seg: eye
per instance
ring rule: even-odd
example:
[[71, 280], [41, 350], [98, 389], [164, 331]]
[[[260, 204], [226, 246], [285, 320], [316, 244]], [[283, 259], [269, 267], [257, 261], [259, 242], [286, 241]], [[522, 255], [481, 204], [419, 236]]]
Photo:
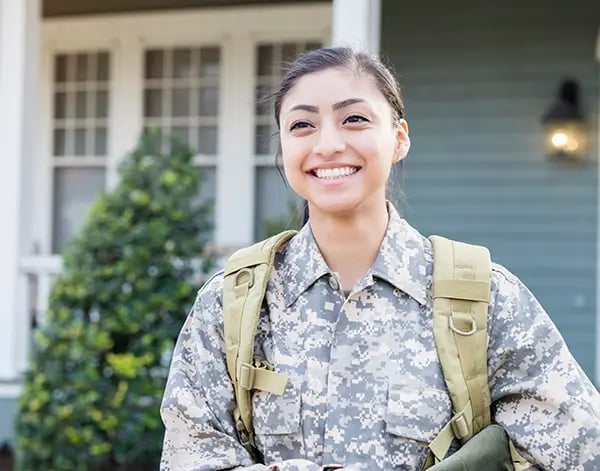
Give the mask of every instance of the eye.
[[369, 122], [369, 120], [363, 116], [361, 115], [354, 114], [349, 116], [345, 119], [344, 124], [347, 123], [352, 123], [352, 124], [356, 123]]
[[305, 129], [311, 127], [313, 126], [309, 123], [305, 121], [297, 121], [290, 126], [290, 131], [302, 129]]

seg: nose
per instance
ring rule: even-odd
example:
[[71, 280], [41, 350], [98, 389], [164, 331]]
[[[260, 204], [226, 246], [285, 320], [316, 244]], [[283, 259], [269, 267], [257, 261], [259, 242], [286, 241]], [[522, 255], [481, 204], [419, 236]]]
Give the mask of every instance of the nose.
[[324, 157], [328, 157], [344, 151], [346, 147], [346, 143], [340, 130], [334, 125], [326, 125], [324, 124], [319, 131], [319, 137], [313, 149], [314, 154]]

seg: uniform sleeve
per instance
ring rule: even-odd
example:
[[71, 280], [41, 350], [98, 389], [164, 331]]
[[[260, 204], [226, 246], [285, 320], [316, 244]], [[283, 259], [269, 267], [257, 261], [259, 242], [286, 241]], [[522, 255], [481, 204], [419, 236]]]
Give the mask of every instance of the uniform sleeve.
[[532, 463], [545, 470], [600, 470], [600, 395], [574, 359], [557, 329], [533, 295], [516, 277], [500, 267], [494, 270], [492, 294], [494, 300], [491, 315], [488, 357], [493, 419], [504, 427], [521, 454]]
[[174, 350], [170, 371], [161, 406], [161, 415], [165, 428], [165, 433], [160, 467], [161, 471], [206, 471], [232, 469], [245, 469], [253, 471], [271, 469], [285, 471], [318, 471], [321, 467], [306, 460], [293, 460], [272, 464], [268, 467], [261, 464], [254, 464], [250, 454], [238, 441], [232, 414], [235, 402], [233, 389], [226, 370], [222, 324], [222, 306], [221, 302], [222, 276], [218, 274], [200, 290], [193, 307], [181, 331]]

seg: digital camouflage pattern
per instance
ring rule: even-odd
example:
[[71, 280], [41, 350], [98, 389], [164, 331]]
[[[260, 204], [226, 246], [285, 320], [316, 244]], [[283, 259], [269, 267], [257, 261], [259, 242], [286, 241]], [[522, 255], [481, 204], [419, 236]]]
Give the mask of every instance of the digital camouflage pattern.
[[[419, 470], [427, 454], [426, 445], [451, 418], [451, 404], [435, 348], [432, 327], [432, 300], [430, 296], [433, 257], [431, 243], [410, 226], [390, 207], [390, 221], [381, 249], [373, 265], [347, 297], [341, 290], [339, 278], [325, 264], [308, 225], [303, 228], [277, 256], [256, 336], [256, 354], [269, 360], [278, 372], [289, 375], [290, 381], [283, 397], [256, 390], [252, 399], [257, 445], [271, 469], [313, 471], [335, 462], [356, 470]], [[540, 468], [550, 470], [600, 470], [600, 395], [573, 359], [555, 326], [527, 288], [503, 267], [493, 265], [488, 357], [493, 419], [504, 427], [523, 456]], [[161, 413], [166, 427], [161, 470], [220, 470], [241, 467], [257, 471], [266, 467], [255, 463], [237, 439], [232, 416], [234, 394], [225, 365], [222, 310], [222, 273], [206, 284], [200, 291], [176, 346]]]

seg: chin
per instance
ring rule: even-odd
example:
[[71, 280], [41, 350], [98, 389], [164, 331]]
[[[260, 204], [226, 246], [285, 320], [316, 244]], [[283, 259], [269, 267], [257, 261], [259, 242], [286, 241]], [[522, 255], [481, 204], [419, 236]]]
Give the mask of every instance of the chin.
[[334, 198], [317, 198], [310, 200], [309, 198], [310, 207], [324, 215], [338, 216], [345, 216], [353, 213], [359, 207], [361, 202], [360, 199], [344, 197], [345, 198], [338, 197]]

